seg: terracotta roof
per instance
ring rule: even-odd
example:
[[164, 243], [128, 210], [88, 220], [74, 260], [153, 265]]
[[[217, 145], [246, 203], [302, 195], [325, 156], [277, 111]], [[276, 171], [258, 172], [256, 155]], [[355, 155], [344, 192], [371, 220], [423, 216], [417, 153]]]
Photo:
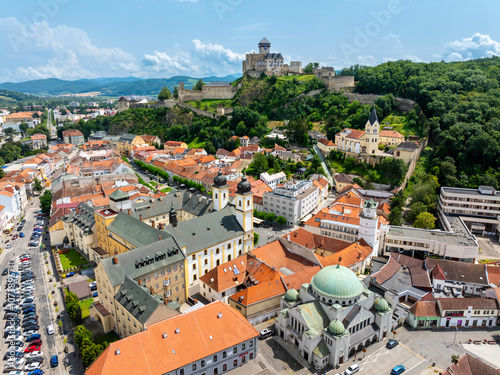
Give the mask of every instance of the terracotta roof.
[[442, 280], [446, 280], [446, 278], [444, 272], [438, 263], [433, 268], [431, 272], [433, 279]]
[[416, 317], [437, 317], [441, 316], [436, 301], [417, 301], [417, 302], [413, 304], [409, 311], [412, 314]]
[[248, 306], [273, 297], [284, 295], [287, 290], [284, 285], [278, 272], [273, 270], [268, 267], [263, 265], [262, 267], [266, 268], [271, 277], [266, 277], [266, 280], [243, 290], [229, 297], [232, 300], [244, 306]]
[[385, 282], [395, 275], [395, 274], [401, 267], [401, 266], [394, 257], [390, 257], [388, 262], [376, 273], [371, 276], [379, 285], [383, 284]]
[[147, 330], [112, 343], [108, 346], [86, 371], [86, 375], [115, 375], [126, 369], [127, 375], [161, 375], [175, 370], [216, 353], [220, 352], [244, 341], [257, 337], [258, 333], [252, 325], [238, 312], [220, 301], [216, 301], [192, 312], [176, 316], [148, 326]]
[[379, 132], [379, 137], [399, 138], [403, 138], [404, 140], [404, 135], [396, 131], [390, 130], [383, 130]]
[[462, 356], [460, 356], [456, 364], [454, 363], [440, 374], [445, 375], [500, 375], [500, 370], [494, 368], [481, 361], [479, 358], [476, 358], [465, 352]]
[[352, 243], [347, 247], [334, 254], [330, 255], [326, 257], [319, 257], [319, 261], [323, 267], [339, 264], [339, 260], [341, 257], [340, 264], [345, 267], [350, 267], [355, 265], [360, 262], [364, 261], [366, 258], [370, 256], [373, 250], [364, 239], [361, 239], [356, 242]]
[[354, 129], [350, 129], [351, 131], [350, 133], [346, 138], [358, 139], [365, 135], [365, 131], [361, 130]]
[[339, 183], [345, 183], [352, 184], [354, 183], [352, 179], [346, 174], [342, 173], [334, 175], [334, 180]]
[[271, 267], [278, 269], [284, 267], [296, 273], [314, 266], [315, 264], [299, 255], [293, 253], [287, 250], [285, 246], [279, 241], [274, 241], [251, 251], [253, 255]]
[[45, 134], [35, 134], [31, 136], [31, 140], [46, 140], [47, 138]]
[[274, 147], [274, 149], [272, 150], [277, 151], [286, 151], [286, 148], [283, 147], [277, 144], [275, 144]]
[[327, 146], [331, 147], [336, 145], [331, 141], [325, 138], [320, 138], [322, 139], [318, 139], [318, 143], [321, 143], [325, 145], [326, 146]]
[[299, 228], [293, 231], [286, 235], [281, 236], [288, 239], [293, 242], [310, 249], [321, 249], [329, 251], [339, 251], [344, 249], [350, 245], [350, 243], [336, 239], [327, 236], [323, 236], [312, 233], [303, 228]]
[[497, 286], [500, 285], [500, 268], [499, 266], [495, 266], [487, 265], [486, 267], [488, 279], [488, 283], [490, 284], [492, 283]]

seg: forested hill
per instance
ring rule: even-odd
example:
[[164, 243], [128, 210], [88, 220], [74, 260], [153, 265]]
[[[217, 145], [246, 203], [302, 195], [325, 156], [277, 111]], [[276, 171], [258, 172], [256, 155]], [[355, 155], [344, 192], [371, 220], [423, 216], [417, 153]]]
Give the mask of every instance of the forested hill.
[[463, 187], [476, 187], [480, 185], [491, 185], [498, 189], [500, 188], [500, 114], [500, 58], [495, 57], [462, 62], [444, 63], [416, 63], [408, 61], [389, 62], [373, 67], [352, 67], [343, 71], [344, 74], [354, 73], [357, 81], [356, 90], [361, 93], [392, 94], [400, 97], [413, 99], [417, 101], [428, 118], [431, 130], [430, 137], [436, 146], [432, 159], [432, 165], [441, 185]]
[[30, 101], [36, 101], [37, 98], [33, 96], [21, 93], [8, 90], [0, 90], [0, 107], [7, 107], [16, 106], [20, 103], [27, 103]]

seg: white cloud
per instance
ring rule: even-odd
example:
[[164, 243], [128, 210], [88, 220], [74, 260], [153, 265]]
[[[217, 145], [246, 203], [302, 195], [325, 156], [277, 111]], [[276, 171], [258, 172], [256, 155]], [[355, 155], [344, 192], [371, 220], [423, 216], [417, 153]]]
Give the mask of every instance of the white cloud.
[[404, 58], [406, 60], [410, 60], [414, 62], [420, 63], [421, 62], [427, 62], [423, 60], [422, 59], [415, 55], [405, 55]]
[[192, 41], [194, 49], [194, 53], [205, 59], [214, 60], [220, 60], [225, 62], [232, 63], [241, 62], [245, 58], [245, 54], [233, 52], [232, 50], [223, 47], [222, 45], [209, 43], [207, 44], [202, 43], [198, 38]]
[[[51, 77], [65, 79], [92, 78], [105, 76], [128, 75], [138, 69], [136, 59], [130, 54], [118, 48], [100, 48], [93, 44], [86, 32], [80, 29], [64, 26], [51, 27], [46, 21], [34, 23], [28, 26], [23, 25], [20, 21], [14, 18], [0, 18], [0, 47], [8, 57], [7, 61], [10, 65], [10, 76], [5, 78], [11, 80], [23, 80], [49, 78]], [[4, 74], [8, 71], [3, 69]]]
[[465, 60], [486, 57], [491, 57], [495, 55], [500, 55], [500, 42], [493, 40], [490, 36], [479, 33], [475, 33], [472, 37], [464, 38], [460, 41], [456, 40], [445, 44], [446, 51], [444, 55], [446, 60], [449, 61]]

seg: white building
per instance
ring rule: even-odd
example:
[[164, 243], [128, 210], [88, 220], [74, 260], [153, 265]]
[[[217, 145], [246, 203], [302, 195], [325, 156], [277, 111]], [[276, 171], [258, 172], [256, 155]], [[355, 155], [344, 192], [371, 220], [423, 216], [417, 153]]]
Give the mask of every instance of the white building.
[[260, 179], [270, 187], [271, 189], [275, 189], [278, 184], [285, 181], [286, 179], [286, 175], [284, 172], [280, 172], [270, 175], [266, 172], [260, 174]]
[[292, 225], [298, 224], [301, 219], [313, 211], [317, 207], [319, 200], [319, 189], [314, 185], [312, 181], [302, 180], [304, 181], [294, 181], [286, 182], [283, 187], [277, 187], [271, 192], [265, 192], [263, 195], [263, 211], [270, 213], [274, 213], [278, 216], [284, 216], [287, 220], [287, 224]]

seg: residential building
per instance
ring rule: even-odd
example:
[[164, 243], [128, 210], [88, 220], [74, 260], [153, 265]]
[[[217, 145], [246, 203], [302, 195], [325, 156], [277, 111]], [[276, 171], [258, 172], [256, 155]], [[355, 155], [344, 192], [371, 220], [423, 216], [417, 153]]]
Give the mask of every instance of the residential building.
[[59, 234], [57, 230], [49, 231], [51, 238], [51, 244], [54, 246], [66, 244], [71, 247], [77, 249], [84, 254], [88, 259], [98, 261], [92, 257], [93, 249], [97, 242], [95, 226], [95, 220], [94, 209], [84, 202], [82, 202], [73, 210], [62, 219], [64, 235], [62, 242], [59, 242], [61, 236]]
[[325, 138], [319, 138], [317, 142], [317, 146], [318, 148], [321, 152], [324, 157], [328, 157], [329, 156], [331, 151], [336, 150], [336, 145], [331, 141]]
[[286, 179], [286, 175], [284, 172], [280, 172], [269, 175], [269, 173], [265, 172], [260, 174], [260, 179], [272, 189], [275, 189], [277, 185], [285, 181]]
[[294, 289], [289, 289], [281, 300], [281, 310], [276, 319], [276, 334], [289, 343], [296, 346], [305, 360], [319, 370], [329, 365], [333, 367], [346, 362], [363, 348], [382, 340], [393, 330], [392, 310], [387, 301], [366, 288], [353, 271], [340, 265], [333, 265], [324, 268], [312, 277], [311, 282], [303, 284], [298, 291]]
[[430, 296], [424, 300], [416, 302], [409, 310], [408, 323], [412, 328], [439, 328], [462, 327], [493, 327], [498, 325], [499, 306], [497, 300], [492, 298], [435, 298]]
[[287, 220], [287, 224], [292, 225], [298, 224], [300, 220], [314, 210], [317, 206], [319, 199], [319, 189], [314, 185], [312, 181], [303, 180], [301, 181], [293, 181], [285, 182], [282, 186], [278, 186], [271, 192], [267, 192], [263, 194], [263, 211], [275, 213], [278, 216], [284, 216]]
[[153, 375], [185, 375], [222, 374], [239, 367], [254, 359], [257, 354], [257, 338], [259, 334], [251, 324], [236, 311], [224, 303], [217, 301], [188, 313], [178, 315], [150, 325], [147, 330], [130, 336], [124, 339], [111, 343], [86, 371], [86, 375], [114, 375], [125, 369], [128, 375], [142, 375], [146, 373]]
[[158, 145], [156, 146], [160, 146], [161, 145], [161, 141], [159, 137], [158, 136], [150, 135], [141, 135], [141, 137], [145, 143], [151, 146]]
[[31, 141], [31, 145], [30, 147], [32, 150], [45, 149], [47, 148], [47, 138], [45, 134], [35, 134], [30, 137]]
[[[97, 320], [102, 326], [105, 332], [113, 330], [125, 337], [132, 333], [128, 331], [145, 330], [151, 316], [156, 316], [155, 311], [160, 303], [151, 300], [141, 319], [132, 329], [130, 325], [123, 327], [126, 322], [122, 314], [124, 302], [123, 298], [127, 296], [129, 288], [125, 286], [128, 278], [147, 290], [149, 294], [159, 297], [161, 303], [174, 307], [178, 306], [186, 301], [185, 255], [172, 236], [131, 251], [106, 258], [99, 262], [95, 270], [96, 281], [100, 295], [99, 302], [95, 302], [90, 309], [90, 315], [93, 320]], [[137, 291], [138, 294], [145, 294], [141, 291]]]
[[346, 174], [342, 173], [338, 173], [333, 176], [333, 177], [335, 184], [335, 188], [337, 192], [341, 192], [342, 191], [347, 187], [353, 185], [354, 185], [354, 181]]
[[448, 187], [442, 187], [439, 199], [438, 206], [439, 214], [458, 216], [465, 224], [472, 234], [477, 234], [483, 236], [494, 236], [498, 238], [500, 233], [500, 193], [494, 188], [490, 186], [479, 186], [478, 189], [472, 189]]
[[405, 139], [404, 135], [403, 135], [396, 131], [392, 130], [385, 130], [385, 129], [379, 132], [379, 143], [389, 147], [393, 147], [397, 146], [402, 143]]
[[419, 144], [416, 142], [411, 142], [408, 141], [400, 143], [397, 147], [394, 148], [393, 152], [394, 158], [398, 159], [402, 159], [405, 163], [407, 165], [408, 165], [416, 158], [418, 147], [419, 149]]
[[83, 132], [82, 134], [79, 130], [73, 129], [67, 129], [69, 130], [65, 130], [62, 132], [63, 138], [63, 142], [67, 144], [71, 144], [77, 146], [83, 145], [85, 142]]
[[120, 154], [121, 155], [127, 155], [127, 156], [131, 155], [131, 152], [134, 146], [136, 146], [144, 144], [146, 142], [140, 136], [131, 134], [125, 134], [121, 135], [116, 144], [117, 150]]
[[[365, 131], [361, 130], [345, 128], [345, 129], [335, 135], [335, 144], [338, 150], [353, 154], [359, 154], [376, 155], [378, 152], [380, 126], [375, 109], [374, 107], [365, 126]], [[319, 141], [318, 146], [319, 148]]]

